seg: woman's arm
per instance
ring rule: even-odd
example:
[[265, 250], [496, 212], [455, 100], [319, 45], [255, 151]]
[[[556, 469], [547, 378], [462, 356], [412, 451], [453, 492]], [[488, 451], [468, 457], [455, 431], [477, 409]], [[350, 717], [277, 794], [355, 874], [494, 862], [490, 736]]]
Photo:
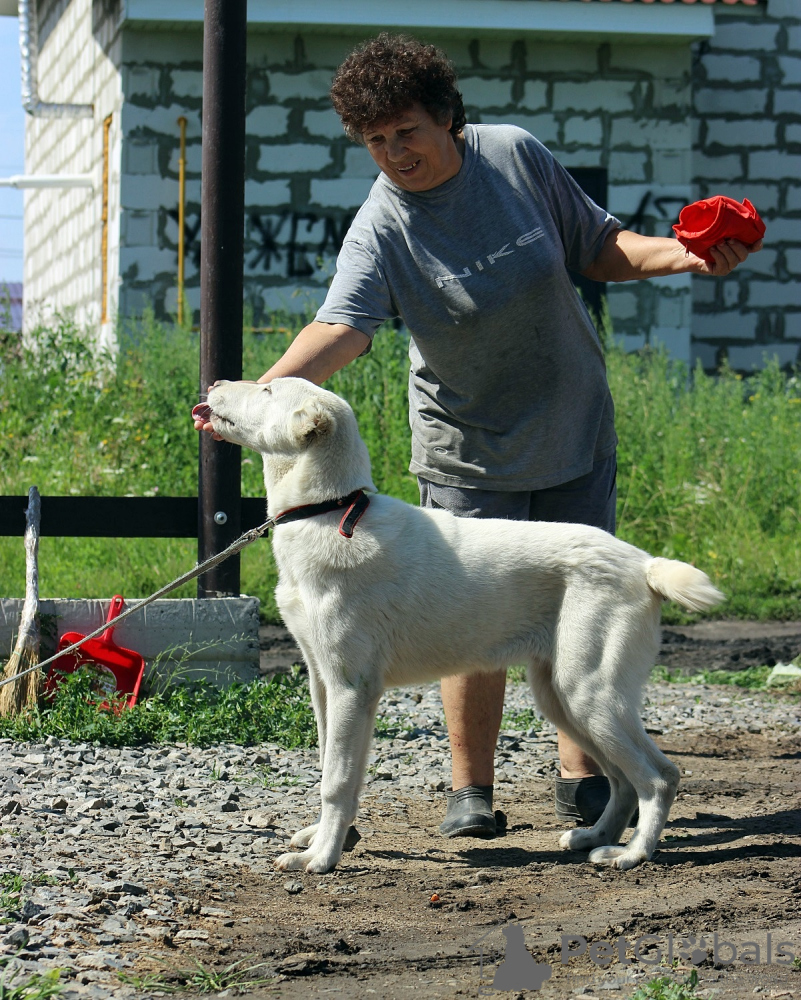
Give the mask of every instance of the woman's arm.
[[[315, 321], [302, 329], [285, 353], [257, 382], [265, 383], [276, 377], [289, 376], [304, 378], [319, 385], [336, 372], [358, 357], [370, 343], [370, 338], [356, 329], [343, 324], [331, 324]], [[195, 429], [214, 433], [203, 407], [197, 407], [194, 422]]]
[[712, 266], [686, 250], [677, 239], [645, 236], [619, 228], [608, 235], [600, 252], [591, 265], [581, 273], [586, 277], [598, 281], [619, 282], [682, 273], [688, 273], [723, 276], [728, 274], [751, 253], [762, 249], [762, 240], [749, 247], [736, 240], [728, 240], [710, 250], [715, 262]]
[[304, 378], [319, 385], [336, 372], [358, 357], [370, 343], [370, 338], [356, 329], [344, 324], [332, 324], [315, 321], [302, 329], [282, 357], [264, 374], [257, 381], [263, 384], [276, 377], [293, 376]]

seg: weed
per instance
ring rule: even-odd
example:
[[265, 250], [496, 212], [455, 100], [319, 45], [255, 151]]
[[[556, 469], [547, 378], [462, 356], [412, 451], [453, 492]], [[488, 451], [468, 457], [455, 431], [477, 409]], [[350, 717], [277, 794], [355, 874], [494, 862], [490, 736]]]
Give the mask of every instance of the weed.
[[47, 998], [57, 996], [63, 991], [64, 987], [60, 980], [62, 970], [58, 968], [51, 969], [44, 973], [25, 973], [22, 969], [11, 964], [14, 956], [4, 954], [0, 959], [0, 1000], [47, 1000]]
[[0, 874], [0, 911], [14, 911], [19, 910], [25, 900], [24, 890], [26, 886], [54, 885], [58, 882], [57, 878], [42, 873], [38, 874], [24, 875], [7, 872]]
[[638, 987], [631, 995], [631, 1000], [693, 1000], [697, 997], [696, 988], [698, 977], [696, 970], [692, 970], [689, 976], [682, 982], [678, 982], [668, 977], [658, 977]]
[[669, 683], [692, 683], [696, 684], [734, 686], [749, 690], [767, 690], [767, 679], [773, 668], [766, 666], [749, 667], [739, 671], [717, 670], [705, 670], [693, 675], [670, 671], [666, 666], [658, 665], [652, 670], [651, 679], [656, 682]]
[[502, 716], [502, 729], [507, 730], [517, 730], [521, 731], [540, 730], [543, 724], [543, 719], [535, 709], [526, 707], [528, 708], [507, 712]]
[[244, 991], [268, 984], [276, 977], [256, 974], [267, 967], [263, 963], [243, 968], [244, 958], [222, 969], [213, 969], [205, 967], [195, 959], [194, 968], [188, 969], [176, 969], [159, 973], [153, 973], [140, 977], [124, 973], [117, 973], [121, 981], [141, 989], [155, 990], [162, 993], [193, 992], [201, 994], [218, 993], [224, 990], [233, 989]]
[[202, 746], [225, 742], [247, 745], [269, 741], [288, 747], [308, 747], [316, 743], [316, 730], [305, 678], [299, 669], [246, 685], [236, 683], [222, 689], [200, 682], [172, 687], [137, 702], [134, 707], [115, 712], [113, 704], [107, 711], [97, 706], [91, 671], [82, 668], [63, 679], [52, 703], [26, 711], [15, 717], [0, 719], [0, 736], [21, 741], [37, 741], [49, 735], [107, 746], [133, 746], [145, 743], [169, 743], [182, 742]]

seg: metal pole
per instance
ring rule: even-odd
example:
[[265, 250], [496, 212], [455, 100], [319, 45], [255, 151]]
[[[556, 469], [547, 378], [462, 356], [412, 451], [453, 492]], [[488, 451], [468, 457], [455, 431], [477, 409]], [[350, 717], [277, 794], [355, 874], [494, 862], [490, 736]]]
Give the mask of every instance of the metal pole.
[[[201, 331], [200, 390], [203, 394], [216, 379], [240, 379], [242, 372], [245, 110], [247, 0], [205, 0], [203, 66], [201, 239]], [[198, 556], [201, 561], [224, 549], [240, 535], [240, 448], [213, 440], [209, 434], [200, 434]], [[198, 582], [198, 597], [235, 596], [240, 593], [240, 568], [238, 555], [203, 575]]]
[[177, 318], [179, 326], [184, 326], [184, 291], [185, 269], [185, 195], [186, 151], [186, 131], [187, 119], [181, 115], [177, 120], [180, 132], [179, 161], [179, 193], [178, 216], [178, 237]]

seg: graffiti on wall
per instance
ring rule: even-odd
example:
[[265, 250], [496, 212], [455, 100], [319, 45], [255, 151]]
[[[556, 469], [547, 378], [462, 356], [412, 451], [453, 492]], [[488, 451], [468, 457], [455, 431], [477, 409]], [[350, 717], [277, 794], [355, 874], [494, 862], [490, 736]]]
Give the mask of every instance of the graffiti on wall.
[[[673, 237], [672, 224], [673, 220], [677, 220], [679, 211], [686, 203], [685, 199], [677, 196], [654, 196], [654, 191], [647, 191], [642, 197], [635, 211], [630, 218], [623, 220], [625, 229], [642, 234], [646, 227], [646, 218], [656, 214], [660, 220], [668, 220], [666, 236]], [[652, 205], [652, 210], [648, 211]], [[661, 221], [659, 226], [661, 230]]]

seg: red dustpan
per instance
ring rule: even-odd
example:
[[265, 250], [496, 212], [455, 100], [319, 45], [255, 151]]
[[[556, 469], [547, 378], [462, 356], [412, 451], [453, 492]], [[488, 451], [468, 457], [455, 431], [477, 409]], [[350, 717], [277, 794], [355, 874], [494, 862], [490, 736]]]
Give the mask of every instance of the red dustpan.
[[[136, 704], [145, 667], [145, 661], [141, 655], [131, 650], [120, 647], [113, 640], [114, 620], [122, 610], [125, 601], [121, 595], [115, 595], [112, 599], [106, 619], [108, 626], [99, 638], [90, 639], [77, 650], [55, 660], [49, 670], [45, 688], [45, 696], [52, 697], [62, 675], [74, 672], [81, 665], [90, 663], [99, 668], [102, 674], [99, 684], [99, 693], [108, 695], [114, 693], [130, 695], [125, 702], [128, 708]], [[67, 632], [61, 638], [58, 645], [58, 651], [65, 649], [84, 638], [83, 633]], [[108, 702], [100, 704], [101, 708], [109, 708]]]

